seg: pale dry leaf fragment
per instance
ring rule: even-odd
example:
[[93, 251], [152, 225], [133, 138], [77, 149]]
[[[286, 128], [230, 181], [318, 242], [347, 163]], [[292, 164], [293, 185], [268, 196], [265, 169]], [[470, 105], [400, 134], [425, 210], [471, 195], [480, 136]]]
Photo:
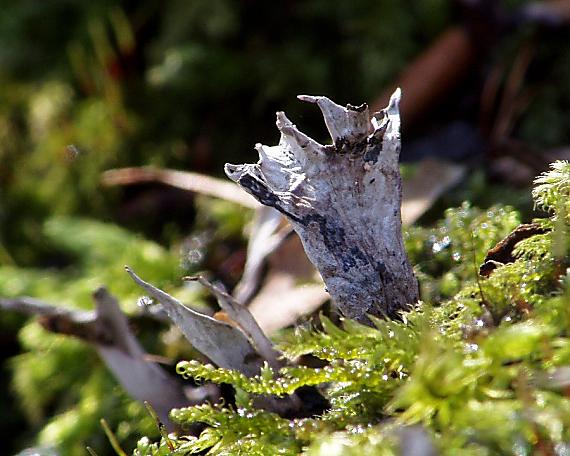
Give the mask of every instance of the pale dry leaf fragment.
[[263, 286], [248, 307], [264, 332], [271, 334], [277, 330], [294, 324], [301, 318], [318, 310], [330, 297], [324, 288], [324, 284], [297, 284], [293, 275], [277, 271], [268, 275]]
[[296, 235], [287, 237], [267, 259], [267, 272], [260, 289], [249, 304], [248, 308], [265, 333], [270, 334], [279, 329], [293, 324], [300, 318], [314, 312], [325, 302], [330, 299], [330, 295], [326, 292], [324, 285], [314, 267], [305, 254], [300, 238]]
[[265, 206], [261, 206], [257, 209], [247, 248], [247, 256], [243, 274], [233, 293], [234, 298], [240, 303], [247, 304], [253, 298], [261, 283], [263, 270], [267, 259], [292, 231], [292, 229], [279, 212], [270, 207]]
[[278, 359], [278, 354], [274, 349], [272, 344], [248, 309], [231, 296], [199, 275], [198, 277], [189, 277], [185, 279], [196, 280], [210, 291], [217, 299], [220, 306], [248, 337], [264, 360], [266, 360], [272, 368], [277, 369], [282, 366]]
[[169, 317], [194, 347], [220, 367], [237, 370], [250, 377], [259, 374], [263, 362], [262, 358], [249, 340], [244, 332], [237, 328], [208, 316], [189, 309], [177, 300], [163, 291], [146, 282], [136, 275], [130, 268], [126, 267], [126, 270], [133, 280], [151, 296], [162, 304]]
[[174, 378], [166, 373], [158, 364], [150, 362], [146, 359], [146, 353], [129, 328], [127, 318], [121, 311], [115, 298], [109, 294], [105, 288], [99, 288], [93, 296], [97, 306], [98, 321], [111, 333], [113, 344], [96, 344], [95, 347], [99, 355], [111, 370], [117, 379], [130, 395], [138, 401], [150, 403], [163, 423], [172, 431], [175, 427], [169, 420], [169, 413], [172, 408], [186, 406], [190, 404], [180, 383]]
[[462, 180], [465, 175], [465, 167], [460, 165], [433, 158], [428, 158], [423, 160], [419, 163], [414, 175], [408, 180], [404, 180], [403, 184], [402, 223], [405, 225], [410, 225], [417, 221], [423, 214], [429, 210], [441, 195], [445, 193], [448, 189], [456, 185]]
[[243, 276], [232, 294], [236, 301], [245, 304], [265, 334], [270, 334], [277, 330], [295, 323], [300, 318], [317, 310], [329, 297], [322, 283], [316, 276], [316, 270], [307, 258], [300, 241], [291, 226], [279, 212], [269, 206], [261, 206], [256, 213], [248, 244], [246, 261]]

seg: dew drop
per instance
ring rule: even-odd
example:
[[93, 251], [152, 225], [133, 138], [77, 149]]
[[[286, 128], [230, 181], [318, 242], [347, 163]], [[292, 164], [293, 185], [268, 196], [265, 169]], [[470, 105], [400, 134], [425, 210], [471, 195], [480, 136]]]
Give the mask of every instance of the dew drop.
[[145, 307], [149, 306], [153, 304], [153, 302], [151, 298], [147, 296], [142, 296], [137, 299], [137, 306], [141, 307]]
[[474, 343], [471, 343], [466, 345], [466, 353], [473, 353], [478, 351], [479, 347], [478, 345]]
[[432, 252], [435, 254], [439, 253], [441, 251], [449, 246], [451, 241], [449, 236], [445, 236], [439, 241], [434, 240], [432, 248]]

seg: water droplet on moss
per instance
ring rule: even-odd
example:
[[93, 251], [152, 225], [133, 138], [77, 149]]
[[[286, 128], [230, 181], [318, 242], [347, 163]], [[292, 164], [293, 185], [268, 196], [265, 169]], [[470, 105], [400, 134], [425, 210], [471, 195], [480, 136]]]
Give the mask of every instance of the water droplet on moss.
[[469, 343], [471, 344], [467, 344], [466, 347], [465, 352], [468, 353], [473, 353], [477, 351], [478, 351], [479, 347], [480, 346], [474, 343]]
[[445, 236], [440, 240], [438, 241], [434, 239], [432, 247], [432, 251], [435, 255], [441, 251], [449, 246], [451, 241], [449, 236]]
[[149, 306], [153, 304], [153, 300], [150, 297], [146, 296], [142, 296], [137, 299], [137, 306], [142, 307], [144, 307]]

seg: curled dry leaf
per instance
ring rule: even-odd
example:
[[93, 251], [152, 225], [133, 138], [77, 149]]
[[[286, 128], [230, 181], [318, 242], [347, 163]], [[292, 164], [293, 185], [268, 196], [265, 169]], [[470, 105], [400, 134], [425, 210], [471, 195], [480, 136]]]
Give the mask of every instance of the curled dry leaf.
[[278, 354], [273, 348], [272, 344], [248, 309], [224, 291], [207, 281], [205, 278], [199, 276], [186, 278], [192, 280], [196, 280], [214, 294], [217, 299], [220, 306], [247, 336], [249, 340], [253, 343], [258, 352], [275, 370], [281, 366], [277, 359]]
[[193, 346], [220, 367], [238, 370], [247, 376], [253, 376], [259, 373], [264, 360], [242, 330], [208, 316], [189, 309], [177, 300], [163, 291], [146, 282], [136, 275], [130, 268], [126, 267], [128, 273], [136, 283], [140, 286], [152, 297], [161, 303], [172, 322], [178, 327]]

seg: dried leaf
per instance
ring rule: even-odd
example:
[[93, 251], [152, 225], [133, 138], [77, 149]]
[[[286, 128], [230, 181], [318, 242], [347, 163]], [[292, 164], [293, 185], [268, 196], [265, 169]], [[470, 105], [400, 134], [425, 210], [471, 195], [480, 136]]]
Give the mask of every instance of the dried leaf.
[[161, 420], [170, 430], [175, 429], [168, 417], [171, 409], [176, 407], [187, 406], [190, 402], [184, 394], [181, 383], [167, 373], [157, 364], [149, 362], [145, 359], [146, 353], [130, 330], [126, 316], [121, 311], [117, 302], [103, 287], [93, 293], [97, 306], [98, 321], [108, 329], [112, 336], [113, 344], [109, 345], [99, 344], [94, 345], [97, 351], [118, 380], [131, 396], [141, 402], [149, 402], [156, 411]]
[[202, 277], [189, 278], [189, 279], [198, 281], [215, 295], [220, 306], [248, 337], [250, 341], [254, 344], [258, 352], [274, 369], [278, 369], [282, 365], [277, 361], [278, 353], [273, 349], [273, 345], [264, 333], [257, 322], [248, 309], [224, 291], [212, 284]]
[[411, 225], [421, 217], [437, 200], [447, 190], [460, 182], [465, 174], [465, 167], [436, 159], [430, 158], [421, 161], [412, 179], [403, 181], [402, 188], [402, 223], [405, 225]]
[[249, 308], [252, 314], [264, 332], [270, 334], [277, 330], [293, 324], [301, 318], [314, 312], [322, 306], [331, 296], [326, 292], [323, 284], [310, 284], [298, 285], [294, 275], [281, 272], [274, 272], [269, 274], [264, 283], [263, 287], [250, 304]]
[[176, 325], [195, 348], [214, 362], [218, 366], [237, 370], [248, 376], [253, 376], [259, 373], [263, 360], [244, 333], [239, 329], [210, 317], [191, 310], [170, 295], [139, 278], [128, 266], [126, 270], [136, 283], [142, 287], [147, 293], [162, 304], [172, 322]]
[[298, 236], [294, 235], [287, 238], [267, 259], [268, 271], [260, 289], [248, 306], [250, 311], [265, 333], [270, 334], [277, 330], [295, 323], [301, 317], [313, 313], [330, 298], [316, 270], [305, 254], [302, 244]]
[[275, 250], [292, 231], [292, 229], [281, 214], [273, 208], [265, 206], [261, 206], [257, 210], [247, 249], [247, 258], [242, 277], [235, 289], [233, 295], [237, 301], [246, 304], [250, 301], [259, 287], [267, 257]]

